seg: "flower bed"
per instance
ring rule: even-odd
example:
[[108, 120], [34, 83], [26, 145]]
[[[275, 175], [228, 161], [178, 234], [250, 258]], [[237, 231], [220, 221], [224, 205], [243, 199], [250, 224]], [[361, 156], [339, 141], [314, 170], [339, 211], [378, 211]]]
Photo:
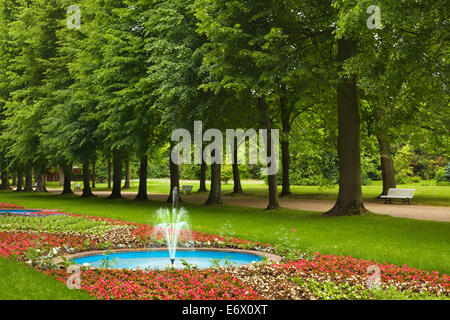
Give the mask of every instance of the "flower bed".
[[[263, 298], [258, 293], [230, 275], [212, 270], [179, 270], [155, 272], [145, 272], [141, 270], [132, 271], [128, 270], [90, 270], [81, 272], [81, 290], [85, 291], [99, 299], [112, 300], [110, 299], [139, 300], [171, 300], [175, 299], [180, 300], [252, 300]], [[67, 283], [67, 273], [63, 270], [51, 270], [44, 273], [55, 277], [63, 283]]]
[[25, 209], [25, 207], [13, 204], [4, 203], [0, 203], [0, 210], [8, 210], [6, 209], [15, 210], [20, 210]]
[[[104, 269], [96, 270], [83, 270], [81, 274], [81, 289], [100, 299], [316, 299], [432, 299], [439, 298], [450, 299], [450, 276], [437, 273], [420, 270], [407, 266], [399, 266], [349, 257], [316, 253], [280, 263], [266, 263], [234, 268], [222, 268], [203, 270], [137, 271]], [[46, 216], [43, 210], [43, 215], [36, 217], [0, 217], [0, 256], [25, 262], [65, 283], [68, 276], [63, 267], [67, 267], [67, 261], [60, 267], [53, 265], [52, 260], [56, 255], [102, 249], [159, 247], [164, 246], [164, 241], [154, 230], [152, 226], [113, 219], [61, 213], [61, 216]], [[184, 245], [188, 247], [253, 249], [269, 252], [274, 250], [270, 245], [231, 237], [227, 237], [194, 231], [183, 235]], [[380, 271], [380, 289], [372, 290], [367, 289], [368, 271], [369, 266], [377, 266]]]
[[[352, 291], [352, 288], [358, 290], [346, 298], [356, 297], [371, 298], [370, 293], [364, 292], [367, 288], [367, 282], [370, 276], [367, 271], [370, 266], [378, 266], [381, 272], [380, 290], [394, 290], [398, 292], [408, 292], [408, 297], [414, 298], [416, 293], [420, 299], [420, 294], [431, 295], [442, 298], [448, 298], [450, 294], [450, 277], [446, 275], [441, 275], [437, 272], [429, 272], [406, 266], [401, 267], [387, 264], [382, 264], [372, 261], [348, 257], [316, 253], [315, 259], [311, 260], [302, 259], [279, 264], [245, 266], [241, 268], [230, 271], [235, 277], [244, 283], [255, 288], [268, 299], [311, 299], [324, 298], [317, 295], [316, 288], [318, 284], [328, 283], [334, 288], [339, 285], [341, 290]], [[326, 288], [317, 288], [317, 291], [326, 291]]]
[[[40, 249], [44, 255], [55, 248], [69, 247], [81, 249], [86, 247], [86, 242], [87, 238], [76, 236], [57, 235], [48, 233], [15, 232], [14, 232], [0, 232], [0, 256], [6, 258], [14, 256], [19, 260], [23, 260], [26, 253], [30, 248]], [[89, 242], [89, 246], [94, 244]]]

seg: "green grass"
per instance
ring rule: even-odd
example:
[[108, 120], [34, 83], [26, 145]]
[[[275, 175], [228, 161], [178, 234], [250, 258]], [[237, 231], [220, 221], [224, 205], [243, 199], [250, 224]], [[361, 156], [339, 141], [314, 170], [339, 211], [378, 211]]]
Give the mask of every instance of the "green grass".
[[[312, 212], [304, 212], [285, 209], [270, 212], [257, 209], [227, 206], [215, 207], [208, 207], [186, 204], [194, 230], [211, 233], [220, 233], [225, 225], [231, 225], [235, 236], [250, 240], [257, 240], [282, 245], [293, 241], [292, 235], [287, 241], [281, 230], [289, 231], [296, 228], [295, 241], [300, 249], [319, 251], [326, 253], [341, 254], [400, 265], [405, 264], [427, 270], [435, 270], [445, 273], [450, 273], [450, 223], [396, 218], [379, 215], [371, 215], [356, 217], [328, 218]], [[157, 202], [138, 202], [130, 200], [82, 199], [75, 196], [62, 196], [51, 194], [0, 192], [0, 201], [23, 205], [30, 208], [51, 208], [68, 212], [122, 219], [133, 222], [152, 223], [154, 212], [164, 204]]]
[[[422, 181], [422, 182], [404, 185], [398, 185], [397, 188], [407, 188], [416, 189], [415, 196], [411, 203], [416, 204], [440, 206], [450, 206], [450, 186], [438, 186], [434, 185], [434, 181]], [[293, 194], [288, 198], [295, 199], [328, 200], [333, 201], [337, 199], [338, 191], [338, 186], [333, 186], [329, 188], [322, 188], [318, 186], [291, 186]], [[243, 188], [245, 193], [242, 197], [249, 196], [267, 197], [267, 186], [263, 183], [252, 181], [243, 181]], [[376, 199], [382, 192], [382, 182], [376, 181], [369, 186], [363, 186], [363, 197], [365, 202], [377, 202], [382, 203], [382, 200]], [[148, 182], [148, 191], [151, 193], [168, 193], [170, 189], [169, 181], [163, 180], [153, 180]], [[222, 188], [225, 195], [231, 193], [233, 189], [233, 184], [223, 184]], [[138, 181], [132, 181], [129, 191], [138, 192]], [[108, 191], [107, 184], [97, 184], [96, 191]], [[194, 190], [198, 189], [199, 182], [183, 182], [182, 180], [181, 184], [185, 184], [194, 185]], [[48, 186], [54, 188], [59, 188], [58, 183], [49, 183]], [[281, 193], [281, 186], [279, 190]]]
[[41, 273], [30, 268], [23, 264], [0, 258], [0, 273], [1, 277], [0, 282], [0, 300], [85, 300], [92, 299], [89, 295], [77, 290], [70, 290], [63, 284]]

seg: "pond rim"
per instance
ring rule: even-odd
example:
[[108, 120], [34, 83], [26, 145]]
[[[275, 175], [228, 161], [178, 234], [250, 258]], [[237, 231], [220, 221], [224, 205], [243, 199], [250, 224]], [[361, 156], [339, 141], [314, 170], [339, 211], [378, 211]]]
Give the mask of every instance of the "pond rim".
[[[121, 249], [101, 250], [89, 251], [81, 252], [73, 254], [69, 254], [57, 257], [53, 259], [54, 264], [60, 263], [64, 261], [62, 257], [68, 260], [71, 260], [84, 257], [99, 255], [133, 252], [141, 252], [164, 251], [168, 251], [169, 248], [163, 247], [161, 248], [134, 248]], [[177, 251], [189, 251], [193, 252], [200, 251], [225, 252], [236, 253], [240, 253], [259, 256], [259, 257], [266, 258], [270, 261], [275, 262], [279, 262], [283, 259], [281, 257], [270, 253], [259, 251], [253, 250], [218, 248], [177, 248]], [[260, 261], [255, 263], [240, 265], [243, 266], [257, 264], [261, 263]]]

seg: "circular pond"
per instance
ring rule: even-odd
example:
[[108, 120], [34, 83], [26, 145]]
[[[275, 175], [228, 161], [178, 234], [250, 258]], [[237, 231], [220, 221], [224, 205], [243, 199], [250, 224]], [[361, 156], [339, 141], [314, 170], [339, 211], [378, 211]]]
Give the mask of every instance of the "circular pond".
[[0, 211], [0, 215], [20, 216], [33, 216], [37, 214], [38, 213], [42, 212], [42, 210], [15, 210], [5, 209], [1, 209]]
[[[171, 265], [169, 251], [135, 251], [133, 252], [125, 252], [105, 254], [97, 254], [70, 259], [79, 265], [88, 264], [93, 268], [108, 267], [118, 269], [154, 269], [162, 270]], [[235, 266], [249, 264], [262, 261], [263, 258], [259, 255], [245, 252], [211, 251], [206, 250], [198, 251], [187, 251], [184, 250], [176, 252], [176, 259], [174, 265], [175, 268], [182, 269], [188, 265], [195, 266], [200, 269], [208, 268], [219, 265], [224, 266], [231, 265]]]

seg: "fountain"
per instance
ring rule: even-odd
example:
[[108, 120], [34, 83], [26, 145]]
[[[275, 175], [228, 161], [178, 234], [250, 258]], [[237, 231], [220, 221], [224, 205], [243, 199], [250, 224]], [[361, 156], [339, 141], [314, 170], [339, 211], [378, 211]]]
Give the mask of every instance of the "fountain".
[[153, 239], [164, 239], [168, 247], [167, 252], [164, 248], [138, 250], [140, 249], [119, 251], [109, 254], [91, 254], [87, 253], [74, 255], [68, 259], [80, 265], [87, 263], [93, 267], [98, 268], [102, 267], [105, 257], [113, 259], [118, 263], [113, 266], [118, 269], [137, 269], [146, 270], [153, 269], [160, 270], [168, 267], [167, 262], [170, 261], [169, 268], [182, 268], [183, 266], [176, 262], [176, 255], [180, 261], [184, 261], [190, 265], [194, 265], [201, 269], [211, 268], [218, 261], [221, 266], [226, 266], [228, 261], [235, 265], [243, 265], [261, 261], [265, 254], [263, 253], [234, 250], [230, 251], [225, 249], [198, 249], [194, 250], [185, 248], [177, 250], [177, 245], [181, 242], [189, 240], [191, 235], [189, 221], [187, 212], [184, 208], [179, 208], [179, 199], [178, 188], [173, 188], [172, 209], [159, 209], [156, 215], [156, 222], [152, 232], [153, 234]]
[[160, 209], [157, 213], [157, 222], [155, 226], [154, 231], [156, 237], [161, 236], [165, 238], [169, 253], [172, 267], [174, 267], [177, 247], [182, 232], [189, 234], [190, 230], [190, 226], [188, 222], [188, 218], [186, 210], [182, 208], [179, 208], [179, 197], [178, 188], [174, 187], [172, 194], [172, 209]]

